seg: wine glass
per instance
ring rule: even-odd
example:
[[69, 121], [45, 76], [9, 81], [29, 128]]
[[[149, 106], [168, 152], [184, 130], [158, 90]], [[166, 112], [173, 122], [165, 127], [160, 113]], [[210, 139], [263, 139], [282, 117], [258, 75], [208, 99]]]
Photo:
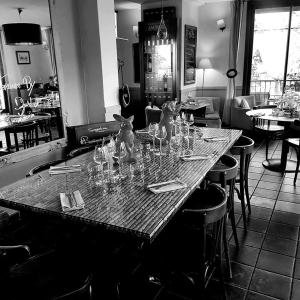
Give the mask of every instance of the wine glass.
[[160, 144], [160, 149], [159, 156], [164, 155], [164, 153], [162, 153], [162, 140], [166, 138], [167, 134], [166, 128], [164, 126], [160, 126], [162, 127], [159, 127], [157, 131], [156, 130], [156, 134], [155, 136], [158, 140], [159, 138]]
[[149, 150], [155, 152], [155, 138], [156, 132], [158, 129], [158, 124], [156, 123], [150, 123], [148, 128], [148, 132], [150, 136], [152, 136], [153, 141], [152, 139], [153, 145], [152, 150]]
[[188, 128], [188, 140], [189, 138], [189, 134], [190, 126], [193, 125], [194, 121], [194, 117], [192, 113], [190, 115], [189, 113], [186, 117], [186, 119], [185, 123], [187, 124]]
[[98, 171], [102, 172], [101, 173], [102, 179], [103, 177], [103, 167], [106, 162], [107, 158], [107, 154], [104, 148], [98, 145], [96, 145], [95, 148], [93, 158], [96, 164], [98, 164]]
[[122, 161], [125, 156], [126, 158], [127, 150], [126, 152], [126, 147], [124, 142], [123, 141], [120, 145], [119, 153], [118, 154], [119, 170], [119, 177], [121, 180], [125, 178], [126, 176], [122, 174]]

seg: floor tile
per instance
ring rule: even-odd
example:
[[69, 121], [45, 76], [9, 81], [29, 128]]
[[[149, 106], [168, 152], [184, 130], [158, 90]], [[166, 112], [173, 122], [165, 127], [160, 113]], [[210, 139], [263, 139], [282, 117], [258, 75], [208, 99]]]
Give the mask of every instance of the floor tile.
[[285, 173], [285, 178], [294, 178], [294, 175], [296, 174], [292, 173]]
[[249, 167], [249, 172], [261, 174], [264, 172], [264, 168], [262, 167]]
[[260, 188], [257, 187], [254, 192], [253, 195], [266, 198], [273, 199], [275, 200], [277, 197], [278, 193], [279, 192], [275, 190], [271, 190]]
[[261, 178], [262, 174], [258, 173], [254, 173], [250, 172], [248, 174], [248, 178], [250, 179], [254, 179], [259, 180]]
[[281, 187], [281, 191], [284, 192], [291, 193], [299, 195], [300, 198], [300, 186], [296, 186], [283, 184]]
[[251, 160], [250, 165], [250, 167], [261, 168], [262, 166], [262, 162], [259, 162]]
[[271, 222], [270, 221], [269, 227], [267, 233], [272, 235], [282, 237], [288, 239], [297, 240], [298, 238], [298, 227], [286, 224]]
[[293, 282], [292, 290], [291, 295], [291, 300], [299, 300], [300, 298], [300, 281], [296, 279], [294, 279]]
[[257, 188], [267, 189], [272, 190], [276, 190], [276, 191], [280, 189], [281, 184], [277, 182], [269, 182], [260, 180], [260, 181], [257, 186]]
[[236, 285], [242, 288], [246, 288], [247, 289], [250, 283], [251, 277], [254, 269], [253, 267], [242, 264], [236, 263], [237, 262], [233, 262], [231, 263], [232, 273], [232, 278], [227, 278], [226, 281], [227, 283]]
[[260, 207], [261, 206], [255, 206], [254, 203], [251, 203], [251, 213], [250, 217], [258, 218], [268, 220], [270, 220], [272, 213], [272, 209]]
[[258, 162], [262, 163], [265, 159], [265, 156], [256, 156], [256, 155], [252, 157], [251, 160], [251, 161]]
[[255, 269], [249, 288], [250, 290], [265, 294], [279, 299], [288, 300], [290, 295], [292, 280], [291, 278], [278, 274], [258, 269]]
[[273, 176], [282, 177], [282, 174], [278, 172], [274, 172], [266, 169], [265, 170], [263, 174], [265, 175], [269, 175]]
[[262, 250], [259, 255], [256, 267], [260, 269], [266, 270], [272, 272], [284, 275], [291, 277], [293, 273], [294, 259], [293, 257], [288, 256], [268, 251], [264, 250]]
[[247, 295], [246, 296], [246, 300], [277, 300], [277, 298], [271, 297], [258, 293], [252, 291], [248, 291]]
[[258, 196], [253, 195], [250, 200], [250, 203], [256, 206], [260, 206], [266, 208], [273, 209], [275, 204], [275, 200]]
[[[260, 219], [256, 219], [252, 217], [247, 220], [247, 229], [253, 231], [263, 233], [265, 233], [268, 225], [268, 221], [267, 221]], [[244, 228], [243, 219], [241, 218], [237, 226], [240, 228]]]
[[[294, 185], [294, 177], [290, 178], [286, 177], [284, 178], [282, 183], [288, 185]], [[296, 182], [296, 186], [300, 186], [300, 179], [297, 179]], [[299, 177], [299, 174], [298, 175]]]
[[300, 226], [300, 215], [294, 213], [290, 213], [278, 211], [274, 211], [272, 216], [271, 221], [274, 222], [288, 224], [296, 226]]
[[276, 183], [274, 182], [278, 183], [281, 183], [283, 179], [284, 178], [276, 176], [268, 175], [264, 174], [261, 178], [262, 181], [266, 181]]
[[278, 199], [280, 201], [284, 201], [298, 203], [300, 204], [300, 197], [299, 195], [285, 192], [279, 192]]
[[275, 210], [277, 210], [287, 212], [293, 213], [300, 214], [300, 205], [299, 203], [295, 203], [282, 201], [277, 201], [276, 205], [275, 206]]
[[[212, 279], [207, 288], [207, 291], [205, 299], [208, 300], [218, 300], [223, 298], [224, 292], [220, 282]], [[227, 284], [225, 286], [226, 290], [227, 298], [231, 300], [244, 300], [247, 292], [246, 290], [236, 286], [232, 286]], [[161, 299], [161, 300], [165, 300], [165, 298]], [[173, 298], [169, 298], [170, 300]]]
[[255, 266], [259, 253], [259, 249], [257, 248], [241, 245], [237, 248], [233, 245], [229, 245], [230, 258], [232, 261], [248, 265], [253, 266]]
[[[245, 245], [253, 247], [260, 248], [262, 244], [264, 236], [264, 234], [248, 230], [249, 231], [244, 231], [243, 229], [237, 228], [237, 232], [238, 238], [240, 245]], [[235, 244], [234, 240], [233, 235], [230, 240], [230, 244], [236, 245]]]
[[295, 266], [295, 268], [293, 277], [297, 279], [300, 279], [300, 259], [296, 259]]
[[297, 241], [296, 241], [289, 239], [285, 239], [277, 236], [271, 235], [266, 235], [265, 239], [263, 243], [262, 249], [272, 251], [277, 253], [294, 257], [296, 253], [297, 245]]

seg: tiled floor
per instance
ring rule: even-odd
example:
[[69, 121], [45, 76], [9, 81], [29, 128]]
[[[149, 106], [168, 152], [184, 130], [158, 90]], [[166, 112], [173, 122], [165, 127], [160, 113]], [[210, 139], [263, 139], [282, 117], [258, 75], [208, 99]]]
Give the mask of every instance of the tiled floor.
[[[260, 145], [256, 150], [252, 158], [249, 176], [249, 181], [251, 197], [252, 213], [248, 219], [248, 228], [247, 233], [243, 227], [239, 199], [235, 199], [236, 203], [235, 208], [240, 248], [236, 249], [233, 238], [230, 239], [230, 255], [232, 260], [233, 278], [227, 280], [227, 291], [231, 299], [246, 300], [254, 299], [261, 300], [274, 299], [295, 300], [300, 299], [300, 237], [299, 233], [300, 219], [300, 177], [297, 181], [297, 185], [293, 186], [294, 173], [281, 174], [266, 170], [262, 165], [265, 154], [264, 145]], [[220, 289], [217, 282], [213, 282], [209, 290], [209, 299], [221, 299]], [[273, 142], [269, 153], [270, 157], [280, 157], [281, 142]]]

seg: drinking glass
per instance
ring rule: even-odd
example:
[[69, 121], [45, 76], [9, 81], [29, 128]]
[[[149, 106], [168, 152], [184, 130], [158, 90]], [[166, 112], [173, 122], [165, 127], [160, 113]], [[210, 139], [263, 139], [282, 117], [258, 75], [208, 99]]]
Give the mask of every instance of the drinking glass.
[[188, 132], [187, 134], [189, 139], [189, 131], [191, 124], [192, 126], [194, 122], [194, 118], [192, 112], [191, 114], [187, 114], [185, 123], [187, 124], [188, 128]]
[[127, 176], [122, 174], [122, 161], [124, 157], [126, 157], [127, 152], [126, 151], [125, 143], [123, 141], [120, 145], [120, 149], [118, 155], [119, 171], [119, 177], [121, 180], [125, 178]]
[[161, 128], [160, 126], [156, 132], [155, 138], [159, 139], [160, 143], [160, 151], [158, 155], [164, 155], [164, 153], [162, 151], [162, 140], [166, 138], [167, 134], [166, 128], [163, 126]]
[[107, 160], [107, 155], [105, 150], [104, 147], [102, 147], [98, 145], [96, 145], [95, 148], [93, 158], [96, 164], [98, 164], [98, 173], [100, 170], [101, 176], [103, 179], [103, 167]]
[[151, 137], [152, 135], [152, 139], [153, 145], [152, 150], [149, 150], [155, 152], [155, 136], [158, 129], [158, 124], [156, 123], [150, 123], [148, 128], [148, 132]]

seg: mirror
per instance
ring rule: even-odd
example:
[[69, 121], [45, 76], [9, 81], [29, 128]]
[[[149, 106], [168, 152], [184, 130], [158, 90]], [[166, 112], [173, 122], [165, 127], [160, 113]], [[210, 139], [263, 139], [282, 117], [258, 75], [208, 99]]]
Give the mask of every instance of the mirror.
[[[51, 21], [48, 0], [22, 0], [22, 9], [11, 5], [11, 0], [1, 0], [0, 5], [0, 120], [0, 156], [5, 154], [12, 153], [59, 139], [63, 137], [63, 125], [58, 81]], [[29, 23], [38, 24], [35, 26], [25, 26], [19, 23]], [[31, 28], [36, 32], [30, 32]], [[14, 26], [5, 25], [10, 23]], [[29, 44], [34, 39], [34, 43]]]

